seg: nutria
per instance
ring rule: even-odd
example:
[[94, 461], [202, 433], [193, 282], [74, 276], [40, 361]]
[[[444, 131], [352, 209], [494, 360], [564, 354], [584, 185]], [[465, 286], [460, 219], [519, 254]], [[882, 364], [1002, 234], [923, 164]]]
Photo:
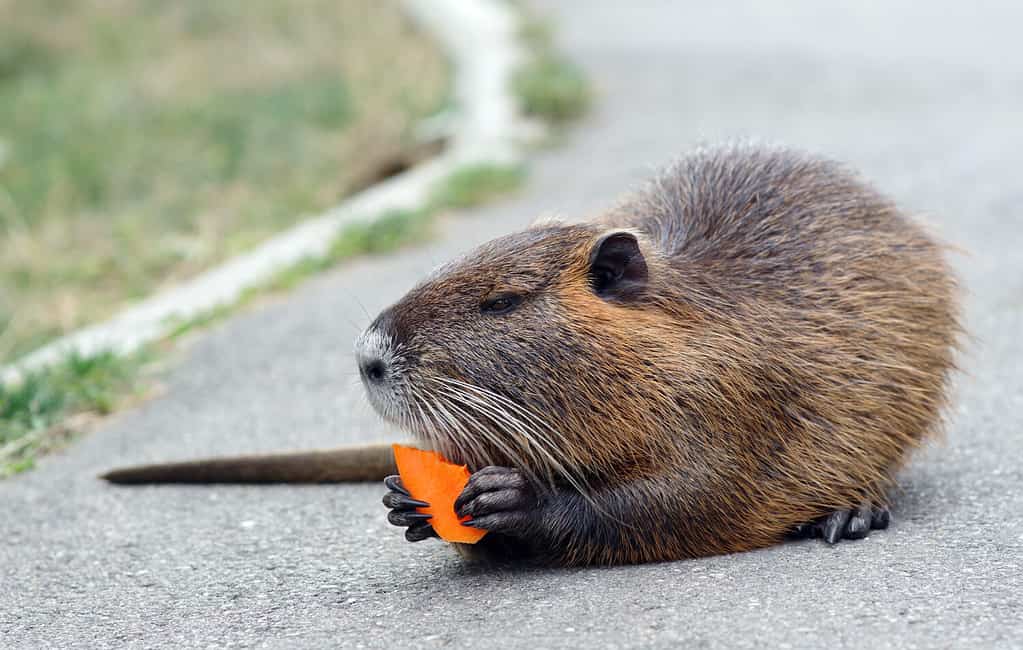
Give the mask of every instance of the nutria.
[[[579, 223], [546, 222], [487, 243], [437, 271], [376, 319], [356, 342], [357, 360], [370, 401], [382, 416], [474, 472], [455, 509], [489, 534], [466, 552], [485, 558], [527, 558], [560, 565], [635, 563], [728, 553], [772, 545], [794, 532], [823, 536], [829, 542], [862, 536], [888, 522], [886, 495], [910, 451], [940, 428], [959, 329], [956, 285], [937, 242], [886, 198], [839, 164], [789, 150], [741, 145], [698, 150], [677, 162], [642, 190], [596, 219]], [[434, 535], [395, 476], [383, 501], [412, 542]], [[382, 446], [376, 453], [380, 472], [391, 461]], [[129, 470], [121, 479], [146, 479], [145, 472]]]

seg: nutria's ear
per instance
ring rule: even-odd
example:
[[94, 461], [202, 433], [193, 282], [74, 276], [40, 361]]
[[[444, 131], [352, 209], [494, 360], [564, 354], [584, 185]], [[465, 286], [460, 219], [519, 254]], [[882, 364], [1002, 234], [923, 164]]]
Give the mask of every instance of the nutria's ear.
[[637, 298], [645, 286], [648, 275], [647, 265], [635, 235], [628, 231], [614, 231], [603, 236], [596, 242], [590, 256], [590, 280], [594, 292], [602, 298], [616, 300], [627, 300]]

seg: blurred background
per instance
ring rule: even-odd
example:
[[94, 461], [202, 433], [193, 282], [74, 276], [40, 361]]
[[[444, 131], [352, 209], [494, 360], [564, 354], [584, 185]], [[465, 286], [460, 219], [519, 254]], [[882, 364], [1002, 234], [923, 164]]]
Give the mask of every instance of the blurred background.
[[449, 97], [450, 73], [442, 51], [412, 23], [397, 0], [208, 1], [204, 0], [0, 0], [0, 366], [65, 333], [111, 315], [119, 306], [204, 270], [304, 217], [329, 207], [416, 155], [422, 143], [415, 130], [421, 120], [444, 109]]

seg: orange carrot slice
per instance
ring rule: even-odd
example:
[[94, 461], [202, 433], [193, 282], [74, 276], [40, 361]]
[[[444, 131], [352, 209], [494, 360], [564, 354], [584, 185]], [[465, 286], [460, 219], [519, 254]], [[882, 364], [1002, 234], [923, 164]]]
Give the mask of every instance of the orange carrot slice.
[[459, 518], [454, 511], [454, 503], [468, 482], [470, 474], [466, 466], [452, 464], [437, 453], [394, 444], [393, 449], [398, 470], [403, 484], [413, 498], [429, 503], [429, 507], [416, 509], [420, 512], [431, 515], [430, 523], [441, 539], [450, 542], [474, 544], [485, 535], [487, 531], [461, 525], [470, 517]]

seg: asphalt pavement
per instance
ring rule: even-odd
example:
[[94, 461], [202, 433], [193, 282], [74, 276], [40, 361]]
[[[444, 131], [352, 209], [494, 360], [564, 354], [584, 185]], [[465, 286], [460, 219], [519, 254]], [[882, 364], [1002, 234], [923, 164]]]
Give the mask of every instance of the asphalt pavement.
[[[444, 220], [440, 239], [427, 246], [347, 265], [219, 325], [184, 349], [158, 396], [112, 419], [64, 452], [43, 459], [38, 469], [0, 484], [0, 647], [565, 647], [1023, 647], [1023, 54], [1019, 3], [908, 2], [567, 2], [539, 1], [536, 7], [554, 19], [563, 48], [590, 74], [599, 97], [594, 109], [561, 146], [535, 155], [528, 185], [517, 196]], [[748, 136], [797, 146], [848, 160], [963, 251], [953, 257], [967, 294], [968, 343], [946, 440], [920, 454], [903, 475], [891, 529], [833, 547], [809, 540], [733, 556], [611, 569], [493, 570], [467, 567], [440, 541], [409, 544], [386, 521], [378, 485], [283, 487], [244, 486], [116, 488], [93, 478], [116, 464], [224, 453], [309, 448], [396, 436], [371, 413], [358, 382], [350, 349], [357, 331], [433, 266], [477, 243], [522, 226], [541, 214], [581, 215], [599, 210], [662, 164], [697, 143]]]

